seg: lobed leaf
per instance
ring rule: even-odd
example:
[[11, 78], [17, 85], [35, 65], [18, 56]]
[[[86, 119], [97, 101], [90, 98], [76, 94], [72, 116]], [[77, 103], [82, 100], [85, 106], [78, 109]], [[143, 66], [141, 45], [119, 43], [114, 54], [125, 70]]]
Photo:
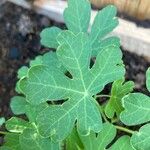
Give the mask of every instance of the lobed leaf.
[[118, 118], [120, 114], [123, 110], [123, 109], [121, 101], [124, 96], [129, 93], [133, 91], [134, 85], [135, 84], [131, 81], [125, 82], [124, 84], [124, 79], [120, 79], [122, 80], [118, 80], [113, 83], [111, 91], [111, 97], [108, 102], [105, 108], [105, 114], [106, 114], [108, 118], [113, 118], [116, 112], [117, 117], [118, 115]]
[[[95, 100], [93, 96], [102, 91], [105, 85], [116, 80], [121, 79], [124, 75], [125, 71], [122, 60], [122, 54], [119, 48], [119, 43], [117, 38], [112, 37], [107, 39], [103, 39], [103, 42], [99, 41], [107, 34], [117, 25], [118, 21], [114, 17], [116, 13], [116, 9], [112, 6], [110, 6], [100, 12], [96, 17], [90, 34], [87, 33], [90, 19], [90, 3], [86, 0], [68, 0], [69, 4], [64, 13], [64, 19], [69, 30], [61, 31], [55, 27], [45, 30], [41, 34], [42, 43], [46, 46], [54, 48], [57, 48], [56, 55], [55, 59], [47, 59], [51, 57], [38, 57], [35, 61], [30, 64], [31, 66], [26, 76], [20, 80], [19, 85], [20, 90], [26, 96], [26, 101], [30, 103], [30, 106], [28, 110], [28, 116], [33, 122], [37, 122], [37, 127], [41, 135], [46, 138], [50, 137], [56, 140], [64, 140], [72, 130], [75, 122], [77, 126], [78, 132], [83, 135], [87, 135], [91, 132], [100, 132], [102, 128], [102, 121], [97, 102]], [[52, 105], [47, 106], [38, 114], [35, 108], [31, 106], [38, 106], [49, 101], [60, 101], [64, 104], [51, 106]], [[96, 45], [96, 60], [92, 68], [90, 65], [91, 58], [93, 57], [93, 44]], [[54, 37], [52, 41], [48, 41], [53, 37]], [[32, 116], [29, 116], [30, 112]], [[66, 126], [66, 122], [69, 124]], [[82, 9], [82, 13], [80, 13]]]

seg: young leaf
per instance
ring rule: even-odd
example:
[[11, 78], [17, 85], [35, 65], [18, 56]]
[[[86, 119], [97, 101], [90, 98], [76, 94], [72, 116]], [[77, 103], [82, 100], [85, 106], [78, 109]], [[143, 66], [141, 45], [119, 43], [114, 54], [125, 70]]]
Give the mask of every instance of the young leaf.
[[136, 149], [137, 150], [149, 150], [150, 148], [150, 124], [145, 124], [147, 125], [142, 126], [139, 131], [140, 132], [136, 132], [132, 135], [131, 139], [131, 143]]
[[47, 47], [52, 48], [57, 48], [58, 47], [58, 43], [56, 39], [56, 38], [61, 31], [62, 30], [56, 27], [49, 27], [51, 28], [47, 28], [42, 31], [40, 35], [41, 39], [41, 44]]
[[107, 149], [110, 150], [135, 150], [131, 144], [130, 143], [130, 137], [128, 136], [123, 136], [119, 138], [111, 147], [112, 148]]
[[9, 133], [8, 135], [7, 133], [4, 139], [5, 142], [2, 148], [0, 148], [0, 150], [22, 150], [19, 142], [19, 138], [20, 134], [14, 133]]
[[127, 94], [130, 92], [132, 92], [134, 87], [134, 83], [131, 81], [125, 82], [124, 84], [124, 79], [120, 79], [122, 80], [118, 80], [113, 83], [111, 91], [111, 97], [107, 104], [105, 108], [105, 114], [106, 114], [108, 118], [113, 118], [115, 114], [115, 112], [117, 116], [119, 116], [123, 109], [121, 102], [122, 98]]
[[90, 2], [89, 4], [88, 0], [68, 0], [68, 7], [69, 8], [65, 9], [64, 14], [64, 19], [67, 26], [69, 30], [70, 30], [74, 33], [85, 32], [87, 32], [90, 20], [91, 11]]
[[79, 137], [78, 133], [76, 129], [76, 127], [74, 127], [74, 128], [69, 136], [67, 137], [66, 142], [66, 150], [78, 150], [83, 149], [83, 145]]
[[20, 139], [21, 150], [60, 150], [60, 144], [58, 143], [54, 143], [53, 140], [52, 142], [50, 138], [44, 138], [35, 130], [37, 129], [31, 128], [32, 129], [27, 128], [27, 130], [26, 128], [20, 136], [19, 141]]
[[24, 129], [28, 128], [29, 126], [30, 128], [30, 124], [22, 119], [15, 117], [13, 117], [7, 121], [6, 122], [6, 129], [11, 132], [18, 133], [22, 133]]
[[[106, 7], [100, 11], [98, 13], [94, 20], [94, 22], [91, 28], [90, 39], [91, 39], [90, 43], [91, 41], [93, 52], [93, 54], [97, 54], [98, 44], [99, 43], [104, 43], [100, 41], [103, 41], [104, 36], [105, 36], [115, 28], [118, 24], [118, 19], [114, 16], [116, 16], [117, 10], [115, 6], [110, 5]], [[119, 43], [117, 42], [118, 47], [120, 45], [118, 45]], [[112, 39], [115, 40], [115, 38]], [[114, 45], [116, 44], [114, 43], [113, 43]], [[110, 41], [109, 42], [110, 44]]]
[[25, 108], [28, 103], [27, 103], [25, 98], [20, 96], [16, 96], [12, 98], [11, 101], [10, 105], [12, 112], [16, 115], [26, 114], [25, 113]]
[[147, 96], [141, 93], [132, 93], [134, 94], [130, 94], [124, 97], [122, 102], [123, 106], [126, 109], [121, 113], [120, 118], [123, 123], [127, 125], [136, 125], [144, 123], [150, 121], [150, 98]]
[[107, 145], [111, 143], [111, 141], [115, 138], [116, 134], [116, 129], [112, 124], [106, 123], [104, 125], [103, 123], [103, 128], [101, 132], [96, 136], [96, 134], [92, 132], [90, 135], [84, 136], [83, 136], [79, 134], [81, 140], [84, 146], [84, 149], [87, 150], [102, 150], [106, 149]]

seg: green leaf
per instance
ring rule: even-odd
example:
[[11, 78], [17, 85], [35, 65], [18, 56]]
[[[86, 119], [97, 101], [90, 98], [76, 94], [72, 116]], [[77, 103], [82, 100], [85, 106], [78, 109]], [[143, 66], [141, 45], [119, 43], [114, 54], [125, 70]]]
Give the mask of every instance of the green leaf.
[[0, 147], [0, 150], [17, 150], [22, 150], [20, 146], [19, 139], [19, 135], [21, 134], [13, 133], [8, 133], [4, 138], [5, 144], [4, 142], [4, 147], [2, 147], [2, 149]]
[[131, 143], [135, 148], [137, 150], [150, 150], [150, 124], [145, 124], [147, 125], [142, 126], [139, 131], [140, 132], [136, 132], [132, 135], [131, 139]]
[[13, 117], [7, 121], [6, 122], [6, 129], [11, 132], [18, 133], [22, 133], [24, 129], [28, 128], [29, 126], [30, 128], [30, 124], [22, 119], [15, 117]]
[[21, 135], [20, 136], [20, 143], [22, 150], [60, 150], [60, 144], [58, 143], [54, 143], [53, 140], [52, 142], [50, 138], [44, 138], [35, 130], [37, 129], [32, 128], [30, 129], [25, 129]]
[[149, 68], [146, 73], [146, 84], [147, 88], [149, 91], [150, 93], [150, 68]]
[[[78, 122], [78, 130], [84, 134], [88, 134], [92, 130], [98, 132], [101, 130], [102, 126], [99, 110], [95, 101], [92, 96], [96, 94], [102, 90], [106, 84], [120, 78], [124, 75], [124, 68], [121, 64], [122, 62], [121, 58], [122, 56], [121, 52], [119, 48], [110, 47], [99, 53], [99, 54], [93, 67], [89, 69], [91, 54], [90, 44], [89, 39], [87, 34], [80, 33], [76, 35], [69, 31], [65, 31], [58, 35], [58, 40], [61, 45], [59, 47], [57, 51], [57, 55], [59, 59], [63, 65], [70, 73], [73, 77], [73, 79], [66, 77], [63, 72], [53, 67], [36, 66], [31, 68], [28, 73], [28, 78], [21, 80], [20, 87], [26, 96], [27, 97], [27, 101], [35, 105], [51, 100], [51, 101], [63, 99], [69, 99], [60, 107], [49, 107], [43, 111], [41, 113], [38, 118], [39, 125], [39, 129], [42, 135], [47, 137], [55, 134], [57, 136], [57, 139], [62, 139], [66, 137], [68, 133], [72, 130], [74, 123], [77, 118]], [[62, 129], [67, 120], [68, 126]], [[66, 38], [62, 38], [65, 34]]]
[[[104, 36], [105, 36], [113, 30], [118, 24], [118, 19], [114, 16], [116, 16], [117, 10], [115, 6], [110, 5], [106, 7], [100, 11], [98, 13], [96, 16], [92, 26], [91, 29], [90, 37], [91, 41], [90, 41], [92, 45], [93, 53], [94, 54], [96, 53], [97, 55], [97, 50], [98, 46], [97, 48], [99, 42], [103, 41]], [[117, 39], [117, 44], [115, 44], [116, 42], [114, 43], [113, 41], [113, 44], [119, 46], [118, 40]], [[114, 41], [114, 38], [113, 39]]]
[[62, 30], [56, 27], [49, 27], [51, 28], [46, 28], [42, 31], [40, 35], [41, 39], [41, 44], [47, 47], [52, 48], [57, 48], [58, 46], [58, 41], [57, 43], [56, 38], [61, 31]]
[[69, 136], [67, 137], [66, 142], [66, 150], [78, 150], [83, 149], [83, 145], [80, 139], [77, 131], [76, 128], [74, 128]]
[[80, 135], [80, 138], [83, 143], [84, 147], [85, 150], [102, 150], [106, 149], [107, 145], [111, 143], [111, 141], [115, 138], [116, 134], [116, 129], [113, 125], [108, 123], [104, 123], [103, 126], [103, 128], [101, 132], [96, 135], [96, 134], [92, 132], [90, 135], [84, 136]]
[[10, 105], [12, 112], [16, 115], [25, 114], [25, 108], [28, 103], [27, 103], [25, 98], [20, 96], [16, 96], [12, 98], [11, 101]]
[[113, 118], [116, 112], [117, 117], [118, 115], [118, 118], [120, 114], [123, 110], [123, 109], [121, 101], [124, 96], [129, 93], [133, 91], [134, 85], [135, 84], [131, 81], [125, 82], [124, 84], [124, 79], [120, 80], [118, 80], [113, 83], [111, 91], [111, 97], [108, 102], [105, 108], [105, 114], [106, 114], [108, 118]]
[[128, 136], [123, 136], [117, 140], [111, 147], [112, 148], [107, 149], [110, 150], [135, 150], [130, 143], [130, 137]]
[[136, 125], [144, 123], [150, 121], [150, 98], [147, 96], [141, 93], [132, 93], [134, 94], [130, 94], [124, 97], [122, 102], [123, 106], [126, 109], [121, 113], [120, 118], [123, 123], [127, 125]]
[[5, 118], [4, 117], [0, 117], [0, 126], [2, 126], [5, 122]]
[[70, 30], [74, 33], [85, 32], [87, 32], [90, 20], [91, 10], [90, 4], [88, 0], [68, 0], [68, 8], [65, 9], [64, 14], [64, 19], [67, 26], [69, 30]]

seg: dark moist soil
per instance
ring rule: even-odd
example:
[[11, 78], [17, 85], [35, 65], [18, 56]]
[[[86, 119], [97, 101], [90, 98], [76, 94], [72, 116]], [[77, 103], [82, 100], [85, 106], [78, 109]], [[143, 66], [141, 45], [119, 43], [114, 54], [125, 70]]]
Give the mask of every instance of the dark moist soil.
[[[46, 17], [41, 15], [36, 14], [35, 12], [24, 9], [8, 2], [0, 6], [0, 117], [5, 116], [3, 117], [10, 118], [12, 115], [9, 105], [11, 97], [16, 94], [14, 90], [15, 89], [15, 85], [17, 78], [17, 71], [22, 65], [27, 65], [29, 61], [39, 54], [43, 54], [45, 52], [50, 50], [42, 47], [41, 48], [39, 34], [43, 28], [54, 25], [59, 27], [64, 28], [64, 25], [54, 22], [50, 20]], [[126, 74], [126, 79], [135, 81], [136, 86], [135, 91], [142, 92], [148, 94], [148, 92], [145, 87], [145, 73], [150, 64], [147, 60], [134, 54], [128, 52], [123, 50], [123, 59], [126, 66], [127, 73]], [[105, 88], [104, 93], [110, 92], [109, 88]], [[2, 136], [0, 139], [0, 145], [2, 142]]]

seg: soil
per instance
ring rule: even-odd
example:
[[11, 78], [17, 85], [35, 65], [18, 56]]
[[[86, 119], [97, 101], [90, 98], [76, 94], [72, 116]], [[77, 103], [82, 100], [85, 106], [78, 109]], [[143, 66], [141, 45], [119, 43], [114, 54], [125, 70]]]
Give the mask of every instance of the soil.
[[[49, 49], [43, 48], [40, 44], [40, 39], [39, 34], [43, 28], [54, 25], [59, 27], [64, 28], [64, 25], [54, 22], [50, 20], [46, 17], [41, 15], [36, 14], [35, 12], [24, 9], [8, 2], [0, 6], [0, 117], [5, 116], [3, 117], [9, 118], [13, 115], [9, 107], [10, 100], [12, 96], [16, 94], [14, 90], [15, 89], [15, 85], [17, 78], [17, 71], [22, 65], [27, 65], [29, 61], [39, 54], [43, 54], [44, 52], [49, 51]], [[123, 60], [126, 66], [127, 73], [126, 74], [126, 80], [131, 80], [135, 81], [135, 91], [139, 91], [148, 94], [148, 92], [145, 87], [145, 74], [147, 69], [150, 65], [150, 63], [143, 57], [138, 56], [135, 54], [130, 53], [122, 49], [123, 53]], [[111, 92], [107, 88], [103, 91], [106, 93]], [[0, 139], [0, 145], [2, 142], [2, 136]]]

